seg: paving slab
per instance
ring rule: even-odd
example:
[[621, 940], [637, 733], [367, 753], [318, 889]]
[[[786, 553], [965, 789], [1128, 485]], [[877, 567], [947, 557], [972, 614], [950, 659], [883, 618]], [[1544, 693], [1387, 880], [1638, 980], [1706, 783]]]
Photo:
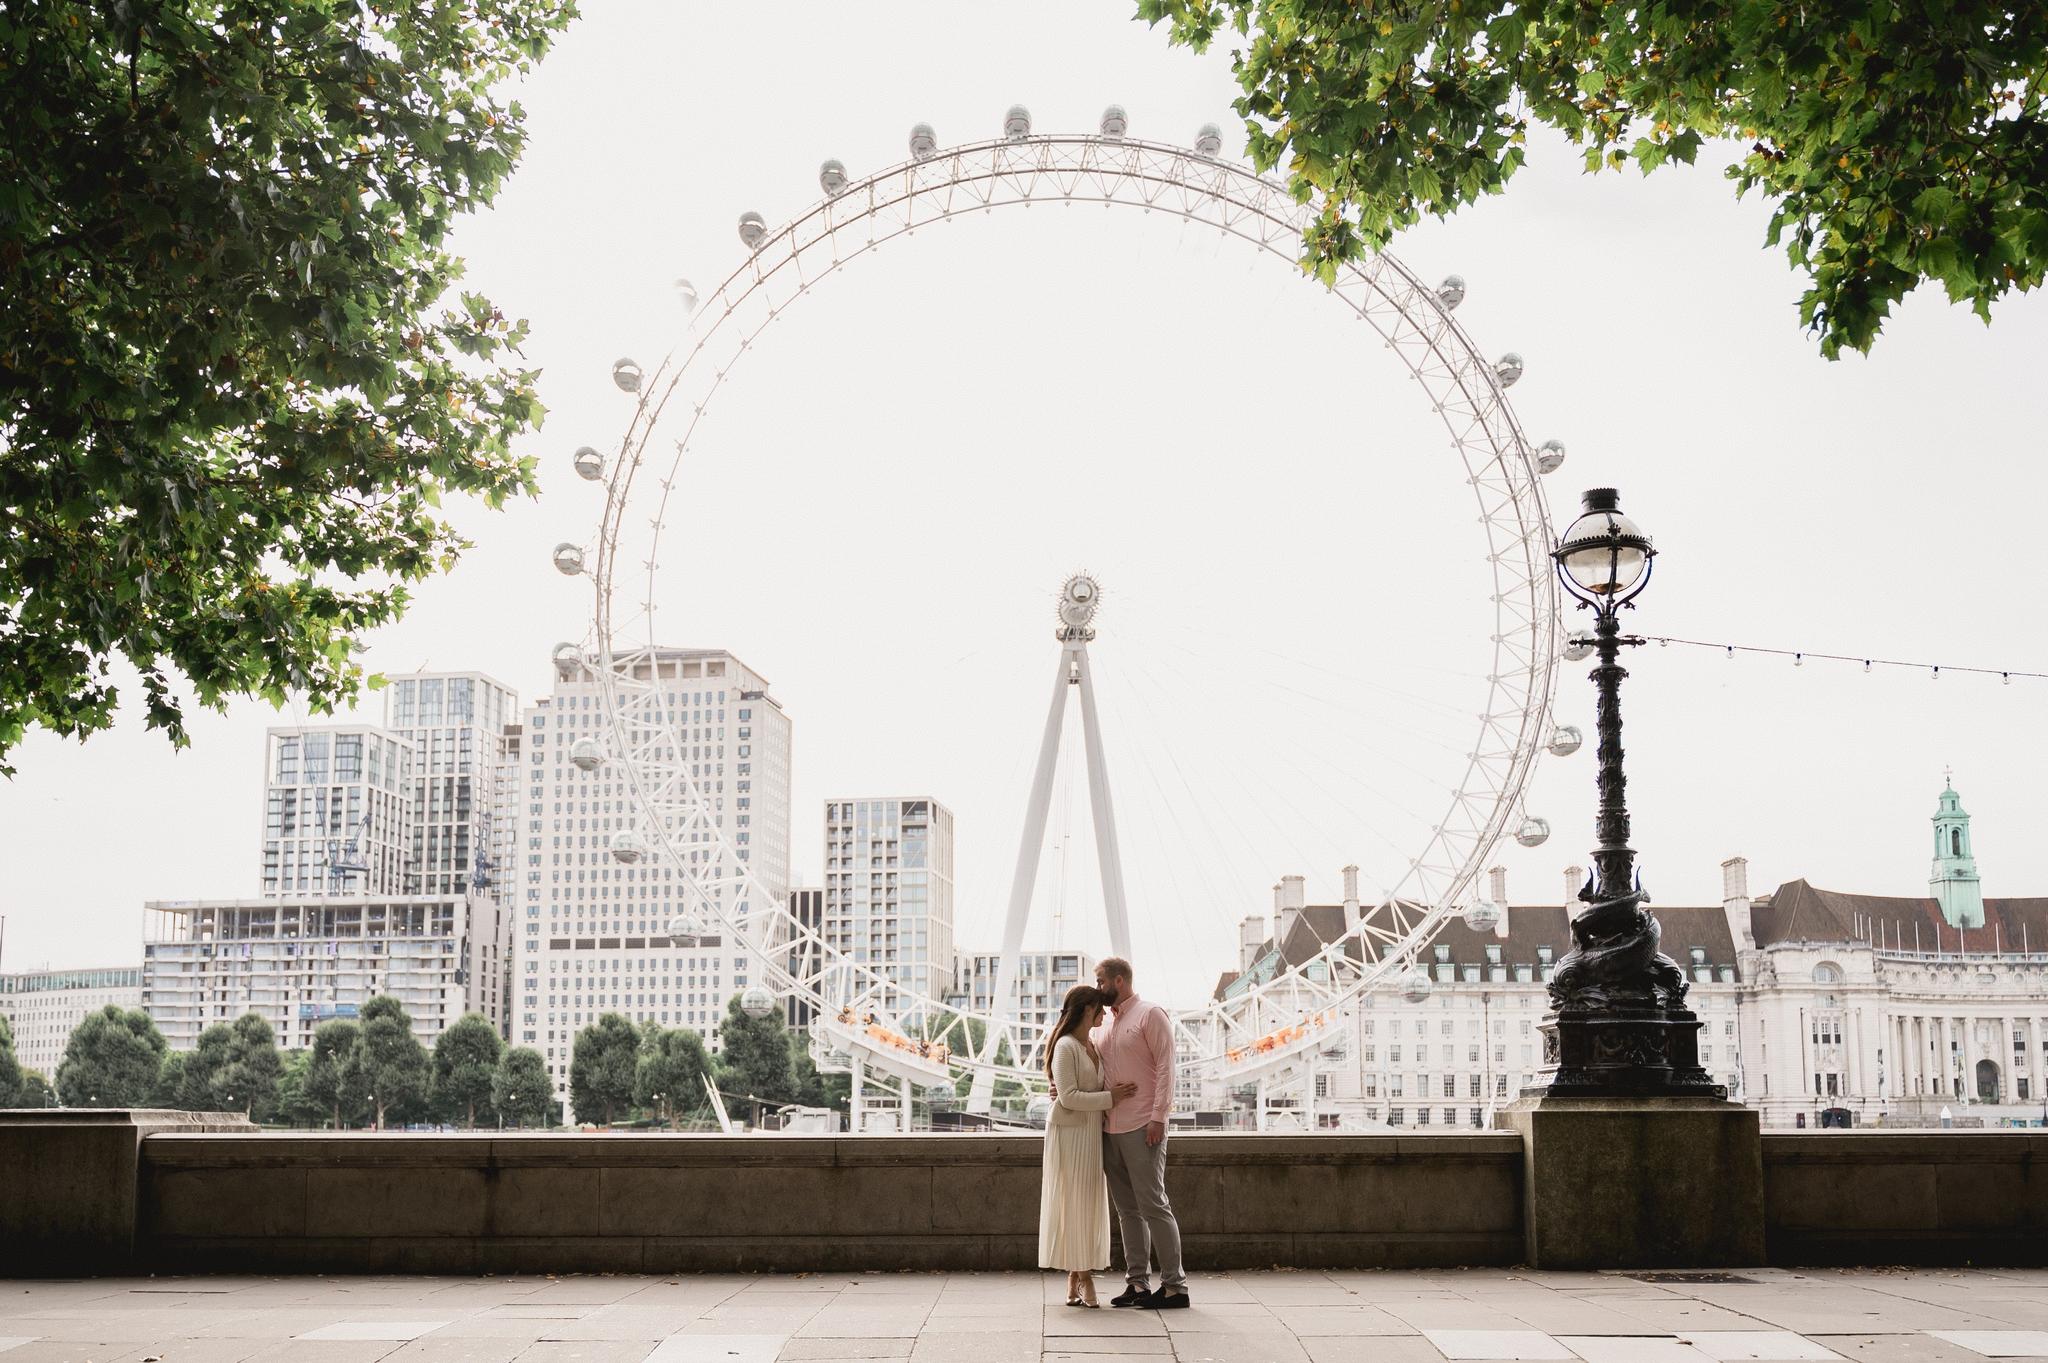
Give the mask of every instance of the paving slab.
[[579, 1275], [574, 1276], [152, 1279], [0, 1285], [0, 1363], [830, 1363], [1111, 1363], [1119, 1359], [1204, 1363], [1476, 1363], [1550, 1359], [1597, 1363], [1767, 1363], [1838, 1360], [1854, 1363], [1967, 1363], [1979, 1359], [2048, 1359], [2048, 1272], [1876, 1270], [1745, 1270], [1746, 1283], [1643, 1282], [1624, 1275], [1488, 1270], [1458, 1273], [1260, 1271], [1196, 1275], [1191, 1309], [1171, 1312], [1065, 1308], [1061, 1274]]
[[1972, 1330], [1950, 1331], [1930, 1331], [1937, 1338], [1987, 1357], [2000, 1358], [2048, 1358], [2048, 1331], [2030, 1330]]

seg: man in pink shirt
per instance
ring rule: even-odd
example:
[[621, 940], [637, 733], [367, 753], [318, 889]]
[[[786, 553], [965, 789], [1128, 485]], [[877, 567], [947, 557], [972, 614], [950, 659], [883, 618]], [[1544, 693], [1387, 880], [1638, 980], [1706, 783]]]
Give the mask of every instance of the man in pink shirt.
[[[1170, 1020], [1161, 1006], [1139, 999], [1133, 989], [1130, 963], [1112, 956], [1097, 965], [1096, 984], [1111, 1000], [1115, 1014], [1092, 1034], [1103, 1063], [1105, 1086], [1133, 1082], [1136, 1092], [1110, 1108], [1105, 1118], [1103, 1162], [1110, 1198], [1118, 1218], [1127, 1279], [1126, 1292], [1112, 1299], [1112, 1306], [1152, 1309], [1186, 1308], [1190, 1303], [1182, 1261], [1180, 1233], [1165, 1191], [1167, 1121], [1174, 1090], [1174, 1047]], [[1162, 1284], [1156, 1293], [1149, 1288], [1150, 1263], [1156, 1253]]]

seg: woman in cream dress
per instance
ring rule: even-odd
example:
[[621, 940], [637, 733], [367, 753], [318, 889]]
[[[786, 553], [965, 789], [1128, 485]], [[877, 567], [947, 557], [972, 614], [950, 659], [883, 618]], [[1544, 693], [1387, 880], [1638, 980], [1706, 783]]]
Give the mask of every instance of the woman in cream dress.
[[1110, 1259], [1109, 1207], [1102, 1161], [1103, 1114], [1118, 1100], [1135, 1091], [1135, 1083], [1105, 1088], [1101, 1060], [1089, 1036], [1102, 1019], [1107, 996], [1093, 986], [1079, 985], [1067, 992], [1047, 1045], [1045, 1065], [1056, 1095], [1047, 1120], [1043, 1159], [1039, 1264], [1068, 1272], [1067, 1305], [1097, 1308], [1092, 1272], [1108, 1266]]

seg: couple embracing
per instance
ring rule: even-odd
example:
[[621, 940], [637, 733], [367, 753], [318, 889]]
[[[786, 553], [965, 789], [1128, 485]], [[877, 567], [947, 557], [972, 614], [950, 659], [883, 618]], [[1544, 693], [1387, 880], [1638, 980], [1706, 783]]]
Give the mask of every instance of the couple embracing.
[[[1166, 1124], [1173, 1097], [1174, 1056], [1171, 1025], [1164, 1008], [1136, 997], [1129, 962], [1111, 957], [1097, 966], [1095, 987], [1080, 985], [1067, 992], [1043, 1056], [1054, 1097], [1044, 1142], [1039, 1264], [1068, 1273], [1067, 1306], [1098, 1307], [1092, 1274], [1110, 1263], [1109, 1210], [1113, 1202], [1118, 1220], [1128, 1286], [1110, 1305], [1146, 1309], [1185, 1309], [1190, 1303], [1182, 1262], [1179, 1230], [1165, 1191]], [[1162, 1281], [1157, 1291], [1150, 1288], [1150, 1266], [1155, 1253]]]

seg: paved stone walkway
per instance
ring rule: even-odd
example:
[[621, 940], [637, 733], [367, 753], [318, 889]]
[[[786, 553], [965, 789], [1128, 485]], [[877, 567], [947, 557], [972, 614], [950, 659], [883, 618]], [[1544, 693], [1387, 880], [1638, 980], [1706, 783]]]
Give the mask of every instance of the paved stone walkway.
[[171, 1278], [58, 1282], [0, 1281], [0, 1363], [410, 1363], [769, 1363], [888, 1359], [953, 1363], [1159, 1363], [1438, 1363], [1442, 1360], [1582, 1359], [1587, 1363], [1705, 1363], [1709, 1360], [1867, 1360], [1871, 1363], [1960, 1363], [1987, 1358], [2048, 1359], [2048, 1271], [1745, 1271], [1736, 1282], [1652, 1281], [1622, 1275], [1473, 1270], [1452, 1272], [1246, 1272], [1196, 1277], [1196, 1308], [1167, 1314], [1064, 1308], [1059, 1277], [1018, 1274], [908, 1274], [687, 1277], [589, 1276], [480, 1278]]

